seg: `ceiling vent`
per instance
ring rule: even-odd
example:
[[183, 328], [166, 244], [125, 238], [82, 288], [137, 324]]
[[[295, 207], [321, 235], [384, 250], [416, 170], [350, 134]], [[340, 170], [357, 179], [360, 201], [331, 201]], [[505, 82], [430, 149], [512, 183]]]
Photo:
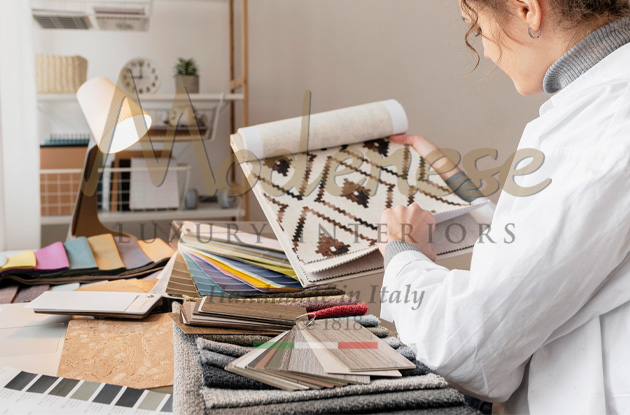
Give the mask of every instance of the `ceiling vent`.
[[73, 29], [86, 30], [91, 28], [92, 26], [89, 16], [87, 14], [80, 12], [45, 10], [40, 9], [38, 10], [33, 9], [33, 17], [40, 26], [45, 29]]
[[102, 7], [94, 6], [94, 14], [99, 27], [102, 30], [135, 31], [147, 31], [149, 27], [149, 18], [145, 13], [144, 8], [122, 7], [112, 8], [114, 7]]
[[94, 29], [112, 31], [148, 31], [149, 23], [151, 12], [152, 0], [31, 0], [33, 19], [44, 29]]

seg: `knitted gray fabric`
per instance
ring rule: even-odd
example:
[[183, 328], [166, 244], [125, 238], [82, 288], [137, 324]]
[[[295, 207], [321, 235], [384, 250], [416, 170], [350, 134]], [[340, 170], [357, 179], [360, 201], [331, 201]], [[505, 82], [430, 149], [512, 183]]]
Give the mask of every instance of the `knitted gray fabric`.
[[549, 68], [543, 80], [543, 87], [545, 92], [552, 93], [556, 92], [567, 86], [589, 70], [610, 54], [622, 46], [630, 42], [630, 17], [626, 17], [612, 22], [600, 28], [592, 33], [572, 48]]
[[446, 180], [444, 181], [454, 193], [462, 199], [470, 203], [480, 197], [483, 197], [483, 195], [474, 184], [470, 178], [462, 171], [455, 174]]
[[395, 349], [397, 349], [402, 346], [400, 339], [396, 337], [395, 337], [392, 336], [381, 339], [384, 341], [391, 347]]
[[223, 343], [210, 340], [199, 337], [197, 340], [197, 346], [200, 350], [203, 349], [219, 353], [223, 355], [230, 356], [237, 358], [242, 356], [248, 353], [254, 349], [251, 347], [245, 347], [231, 344], [227, 343]]
[[365, 315], [361, 316], [342, 317], [322, 319], [330, 323], [333, 322], [340, 322], [343, 328], [349, 325], [352, 327], [352, 322], [356, 322], [366, 328], [371, 327], [376, 327], [380, 325], [380, 321], [379, 318], [373, 315]]
[[330, 399], [321, 399], [297, 402], [270, 404], [240, 408], [221, 409], [213, 410], [211, 414], [274, 415], [309, 415], [341, 413], [346, 414], [361, 414], [399, 410], [457, 406], [465, 405], [463, 395], [453, 389], [449, 389], [425, 390], [414, 390], [391, 393], [382, 393], [335, 397]]
[[422, 252], [417, 246], [407, 242], [397, 241], [389, 241], [386, 246], [384, 258], [384, 268], [386, 269], [389, 263], [393, 257], [399, 253], [407, 251], [415, 251]]
[[259, 391], [253, 390], [231, 390], [204, 388], [202, 392], [207, 408], [211, 409], [222, 408], [254, 406], [305, 401], [310, 402], [314, 400], [358, 395], [363, 396], [370, 394], [386, 393], [428, 389], [443, 389], [447, 387], [446, 380], [434, 374], [424, 376], [387, 379], [377, 379], [366, 385], [351, 385], [329, 389], [296, 391], [291, 392], [281, 390]]

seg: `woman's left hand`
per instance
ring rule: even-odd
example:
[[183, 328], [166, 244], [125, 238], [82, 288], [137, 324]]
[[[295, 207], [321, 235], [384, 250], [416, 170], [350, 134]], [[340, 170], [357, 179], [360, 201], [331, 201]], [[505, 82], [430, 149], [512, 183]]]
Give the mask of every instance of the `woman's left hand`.
[[421, 208], [418, 204], [415, 203], [407, 207], [400, 205], [393, 209], [389, 208], [382, 212], [380, 224], [385, 227], [387, 238], [384, 240], [379, 240], [378, 245], [380, 252], [385, 256], [385, 249], [387, 242], [394, 241], [401, 241], [410, 243], [416, 245], [430, 260], [435, 261], [437, 257], [433, 249], [431, 238], [435, 224], [435, 219], [432, 213]]

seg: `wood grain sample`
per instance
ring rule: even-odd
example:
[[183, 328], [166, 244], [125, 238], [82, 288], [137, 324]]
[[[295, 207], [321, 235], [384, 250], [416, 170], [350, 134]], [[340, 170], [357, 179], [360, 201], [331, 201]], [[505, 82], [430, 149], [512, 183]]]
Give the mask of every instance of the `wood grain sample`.
[[316, 320], [308, 327], [299, 322], [298, 327], [306, 337], [310, 337], [317, 342], [328, 345], [324, 350], [342, 365], [346, 367], [352, 372], [409, 369], [415, 369], [415, 365], [369, 331], [362, 326], [355, 329], [343, 330], [335, 329], [325, 321]]
[[112, 292], [148, 293], [153, 288], [158, 281], [157, 279], [145, 279], [141, 280], [119, 280], [111, 281], [95, 284], [85, 285], [78, 288], [74, 291]]

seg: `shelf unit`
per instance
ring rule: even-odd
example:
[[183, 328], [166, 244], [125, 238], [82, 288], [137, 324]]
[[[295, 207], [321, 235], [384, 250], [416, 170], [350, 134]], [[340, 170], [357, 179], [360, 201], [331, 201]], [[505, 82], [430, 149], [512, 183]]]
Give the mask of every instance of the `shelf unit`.
[[[204, 111], [216, 111], [213, 120], [214, 128], [208, 128], [208, 134], [217, 132], [216, 125], [219, 119], [218, 115], [223, 108], [229, 105], [231, 110], [230, 121], [230, 132], [236, 132], [236, 119], [235, 115], [236, 103], [242, 104], [242, 126], [249, 126], [249, 94], [248, 71], [248, 0], [229, 0], [229, 30], [230, 72], [229, 93], [212, 93], [190, 94], [190, 98], [197, 110]], [[236, 207], [229, 209], [223, 209], [217, 204], [203, 204], [195, 210], [127, 212], [103, 212], [98, 215], [103, 223], [121, 222], [133, 222], [171, 220], [208, 220], [230, 218], [249, 221], [249, 200], [248, 193], [244, 193], [236, 203]], [[175, 93], [163, 94], [144, 94], [139, 97], [142, 107], [169, 110], [174, 97]], [[42, 103], [59, 102], [76, 102], [76, 94], [38, 94], [38, 101]], [[240, 74], [237, 74], [235, 43], [236, 25], [235, 18], [236, 2], [240, 2], [240, 67]], [[49, 225], [70, 224], [71, 216], [60, 215], [42, 217], [41, 221], [42, 225]], [[236, 180], [235, 169], [232, 168], [232, 181]], [[213, 139], [207, 135], [204, 139]]]
[[[242, 200], [237, 202], [236, 206], [229, 209], [223, 209], [216, 203], [207, 203], [201, 204], [196, 210], [170, 210], [147, 212], [103, 212], [99, 213], [99, 219], [104, 223], [123, 223], [178, 220], [208, 220], [229, 219], [238, 220], [244, 216], [244, 210], [242, 204]], [[56, 216], [45, 216], [41, 218], [42, 225], [69, 225], [72, 219], [71, 215], [58, 215]]]

